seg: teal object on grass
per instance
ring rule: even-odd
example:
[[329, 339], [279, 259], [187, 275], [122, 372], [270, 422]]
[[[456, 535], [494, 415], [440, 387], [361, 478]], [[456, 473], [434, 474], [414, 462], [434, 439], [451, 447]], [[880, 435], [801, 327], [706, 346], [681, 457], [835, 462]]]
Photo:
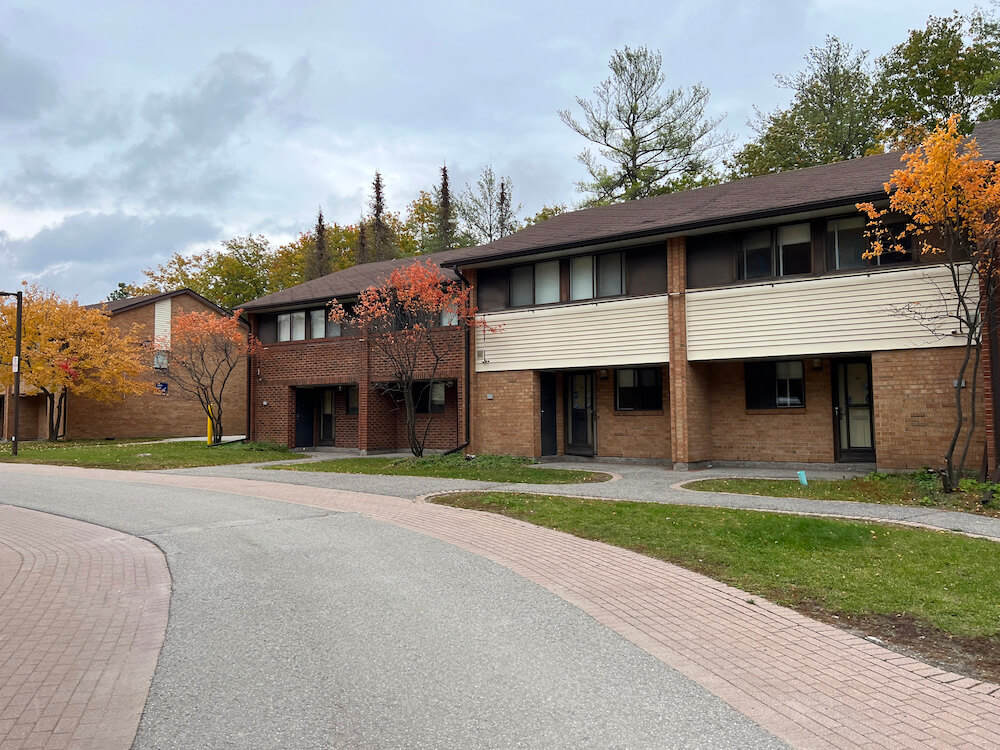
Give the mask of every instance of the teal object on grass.
[[808, 481], [806, 477], [806, 473], [803, 469], [797, 472], [800, 484], [804, 486], [808, 486]]

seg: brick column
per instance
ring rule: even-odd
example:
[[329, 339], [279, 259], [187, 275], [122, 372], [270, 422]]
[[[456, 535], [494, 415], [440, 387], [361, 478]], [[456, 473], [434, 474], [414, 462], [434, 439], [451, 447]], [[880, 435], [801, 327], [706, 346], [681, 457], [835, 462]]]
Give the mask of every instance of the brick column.
[[358, 339], [358, 356], [360, 363], [358, 382], [358, 449], [365, 454], [371, 447], [371, 441], [370, 420], [372, 393], [370, 386], [371, 351], [366, 336]]
[[675, 469], [686, 470], [711, 459], [711, 429], [708, 402], [710, 391], [708, 364], [688, 363], [686, 331], [686, 246], [685, 237], [668, 239], [668, 308], [670, 336], [669, 366], [671, 445], [671, 456]]

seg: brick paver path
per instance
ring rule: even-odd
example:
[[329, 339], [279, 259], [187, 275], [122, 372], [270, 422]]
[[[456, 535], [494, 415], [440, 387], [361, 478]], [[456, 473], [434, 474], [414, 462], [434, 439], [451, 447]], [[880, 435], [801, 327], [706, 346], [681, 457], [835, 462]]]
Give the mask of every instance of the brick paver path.
[[499, 516], [403, 499], [295, 485], [224, 478], [5, 465], [1, 469], [204, 489], [292, 502], [339, 511], [355, 512], [435, 537], [488, 558], [547, 588], [706, 688], [791, 745], [800, 748], [1000, 748], [1000, 687], [947, 673], [882, 648], [878, 645], [757, 598], [751, 605], [747, 594], [687, 570], [628, 551]]
[[170, 578], [163, 555], [153, 544], [103, 527], [7, 505], [0, 505], [0, 750], [40, 748], [126, 749], [132, 746], [164, 636], [170, 596]]

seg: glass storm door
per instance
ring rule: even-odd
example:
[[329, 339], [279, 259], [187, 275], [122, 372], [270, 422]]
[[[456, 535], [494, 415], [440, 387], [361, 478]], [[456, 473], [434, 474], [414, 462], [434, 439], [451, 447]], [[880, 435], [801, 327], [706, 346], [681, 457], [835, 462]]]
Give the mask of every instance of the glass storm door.
[[335, 439], [335, 420], [334, 416], [335, 392], [333, 389], [324, 389], [322, 393], [320, 407], [320, 435], [319, 439], [321, 443], [332, 444]]
[[594, 431], [593, 427], [594, 385], [593, 372], [584, 373], [570, 373], [566, 375], [567, 389], [567, 422], [568, 430], [566, 442], [566, 453], [582, 455], [594, 455]]
[[852, 360], [835, 360], [833, 364], [835, 443], [837, 447], [837, 461], [875, 462], [875, 451], [870, 359]]

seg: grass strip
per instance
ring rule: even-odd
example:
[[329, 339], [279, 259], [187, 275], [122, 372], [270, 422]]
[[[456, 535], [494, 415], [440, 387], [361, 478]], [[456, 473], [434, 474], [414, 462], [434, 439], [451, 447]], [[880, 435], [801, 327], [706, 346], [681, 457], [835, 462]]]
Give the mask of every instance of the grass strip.
[[500, 482], [543, 484], [566, 484], [599, 482], [611, 479], [610, 475], [600, 472], [547, 468], [539, 466], [531, 459], [511, 456], [481, 455], [468, 459], [460, 454], [396, 458], [380, 457], [346, 458], [292, 465], [269, 467], [278, 470], [434, 477]]
[[761, 496], [861, 502], [937, 508], [982, 514], [996, 517], [1000, 516], [1000, 509], [995, 500], [988, 505], [981, 503], [983, 485], [973, 480], [962, 480], [962, 492], [944, 493], [941, 489], [940, 479], [930, 472], [917, 472], [910, 474], [890, 474], [874, 473], [861, 477], [831, 480], [811, 478], [805, 487], [795, 480], [749, 478], [705, 479], [686, 483], [683, 488], [697, 491], [730, 493]]
[[1000, 631], [1000, 560], [997, 543], [950, 533], [880, 524], [740, 510], [688, 507], [653, 503], [621, 502], [516, 493], [487, 492], [454, 494], [435, 498], [433, 502], [502, 514], [592, 540], [601, 541], [686, 567], [783, 605], [810, 612], [819, 607], [829, 613], [878, 614], [910, 618], [957, 636], [995, 637]]
[[17, 458], [12, 457], [9, 446], [0, 449], [0, 461], [7, 462], [65, 465], [85, 467], [133, 470], [150, 470], [259, 462], [293, 458], [297, 456], [282, 446], [265, 443], [234, 443], [211, 447], [200, 441], [167, 442], [138, 444], [134, 441], [90, 441], [44, 442], [19, 442]]

